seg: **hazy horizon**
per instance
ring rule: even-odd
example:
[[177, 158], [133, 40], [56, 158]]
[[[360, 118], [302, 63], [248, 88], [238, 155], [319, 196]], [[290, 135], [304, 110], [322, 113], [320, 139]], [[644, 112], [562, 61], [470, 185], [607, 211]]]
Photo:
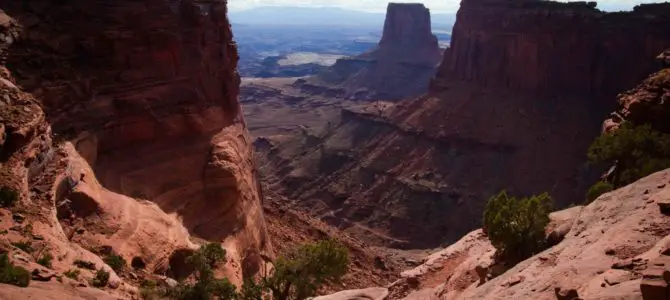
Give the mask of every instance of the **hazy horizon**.
[[[327, 7], [366, 12], [379, 13], [384, 13], [389, 2], [412, 3], [422, 3], [434, 13], [441, 13], [448, 14], [457, 12], [461, 0], [430, 0], [408, 1], [361, 0], [228, 0], [229, 8], [231, 12], [239, 12], [261, 7]], [[667, 2], [662, 0], [642, 1], [644, 0], [604, 0], [596, 1], [599, 9], [607, 11], [631, 10], [636, 5], [643, 3], [652, 3]], [[559, 1], [562, 2], [574, 2], [572, 1]]]

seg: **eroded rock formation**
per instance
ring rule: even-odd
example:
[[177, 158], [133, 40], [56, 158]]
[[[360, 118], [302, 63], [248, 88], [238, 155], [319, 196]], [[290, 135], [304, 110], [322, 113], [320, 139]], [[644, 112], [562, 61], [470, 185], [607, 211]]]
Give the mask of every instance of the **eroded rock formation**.
[[315, 76], [297, 81], [294, 85], [307, 93], [318, 94], [356, 100], [399, 100], [406, 97], [418, 95], [426, 91], [431, 77], [433, 77], [441, 56], [437, 38], [431, 32], [430, 12], [423, 4], [413, 3], [389, 3], [382, 37], [377, 47], [355, 57], [338, 59], [336, 63], [325, 71]]
[[603, 195], [587, 206], [578, 206], [550, 214], [551, 223], [548, 229], [566, 226], [567, 230], [561, 242], [503, 272], [496, 271], [492, 260], [495, 250], [481, 230], [471, 232], [455, 243], [428, 256], [422, 265], [402, 273], [402, 279], [389, 286], [390, 294], [389, 299], [581, 299], [667, 299], [667, 280], [663, 274], [667, 269], [670, 250], [670, 217], [659, 208], [669, 195], [670, 170], [665, 170], [651, 175], [623, 188]]
[[447, 52], [427, 95], [393, 104], [379, 103], [362, 108], [344, 109], [338, 124], [318, 137], [311, 139], [309, 150], [297, 151], [295, 145], [284, 147], [279, 144], [269, 151], [268, 173], [278, 175], [273, 178], [296, 203], [348, 231], [375, 242], [394, 246], [433, 247], [442, 242], [452, 242], [479, 225], [484, 202], [492, 195], [504, 189], [513, 194], [527, 195], [548, 192], [552, 195], [558, 208], [583, 201], [586, 190], [600, 174], [585, 164], [587, 147], [601, 131], [601, 120], [615, 105], [615, 94], [634, 86], [659, 66], [653, 58], [670, 45], [670, 7], [666, 4], [641, 5], [631, 12], [603, 13], [586, 3], [561, 3], [542, 1], [518, 1], [466, 0], [459, 11], [451, 47]]
[[596, 10], [594, 2], [561, 3], [531, 0], [513, 1], [483, 0], [468, 0], [461, 3], [453, 33], [452, 45], [445, 53], [445, 61], [440, 67], [436, 82], [465, 81], [474, 82], [483, 87], [500, 87], [510, 90], [549, 96], [560, 95], [599, 98], [608, 101], [619, 92], [631, 88], [658, 67], [652, 58], [668, 46], [668, 22], [670, 11], [666, 4], [651, 4], [638, 6], [631, 12], [607, 13]]
[[604, 122], [603, 129], [606, 132], [614, 130], [623, 122], [627, 121], [637, 125], [648, 124], [655, 129], [666, 133], [670, 132], [670, 124], [667, 117], [670, 116], [670, 103], [667, 102], [670, 97], [670, 65], [665, 64], [666, 59], [665, 54], [670, 52], [665, 50], [661, 55], [658, 56], [658, 60], [663, 64], [664, 68], [652, 75], [635, 88], [620, 94], [618, 97], [618, 106], [616, 111], [611, 114], [609, 119]]
[[[97, 268], [109, 268], [95, 249], [111, 249], [129, 262], [134, 259], [150, 273], [174, 276], [177, 255], [198, 248], [192, 237], [222, 243], [228, 252], [228, 263], [223, 273], [239, 284], [243, 275], [253, 275], [264, 262], [263, 258], [272, 255], [264, 221], [251, 147], [237, 98], [240, 81], [236, 71], [238, 57], [227, 15], [226, 3], [221, 1], [90, 1], [0, 1], [0, 6], [6, 13], [0, 20], [4, 62], [8, 68], [2, 74], [4, 104], [2, 124], [7, 138], [2, 144], [2, 184], [20, 192], [25, 217], [46, 248], [60, 258], [53, 268], [60, 272], [70, 269], [74, 260], [81, 259], [94, 263]], [[120, 293], [126, 296], [137, 292], [132, 285], [114, 275], [115, 287], [124, 286]], [[12, 227], [11, 213], [3, 213], [3, 226]]]

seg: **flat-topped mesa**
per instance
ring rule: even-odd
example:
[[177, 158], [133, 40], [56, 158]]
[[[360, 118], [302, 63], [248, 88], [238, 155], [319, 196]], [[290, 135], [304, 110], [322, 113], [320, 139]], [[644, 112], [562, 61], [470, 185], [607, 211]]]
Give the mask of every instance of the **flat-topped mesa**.
[[379, 44], [378, 52], [387, 52], [392, 55], [397, 55], [432, 64], [439, 60], [440, 55], [437, 36], [432, 35], [430, 11], [423, 4], [417, 3], [389, 3], [388, 5], [383, 34]]
[[649, 59], [670, 45], [670, 4], [650, 4], [640, 5], [630, 12], [606, 13], [596, 9], [596, 2], [581, 2], [565, 3], [531, 0], [513, 1], [491, 0], [464, 0], [458, 13], [451, 44], [439, 69], [437, 79], [434, 83], [439, 86], [449, 81], [464, 81], [475, 82], [483, 86], [533, 92], [545, 95], [565, 95], [592, 96], [601, 99], [610, 99], [619, 92], [633, 86], [658, 66]]

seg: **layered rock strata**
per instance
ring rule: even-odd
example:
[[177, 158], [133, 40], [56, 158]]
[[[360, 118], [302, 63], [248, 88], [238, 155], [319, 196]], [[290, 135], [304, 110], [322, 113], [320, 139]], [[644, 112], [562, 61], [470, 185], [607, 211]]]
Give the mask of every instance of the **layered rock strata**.
[[[228, 252], [228, 263], [222, 272], [236, 282], [255, 273], [267, 257], [272, 255], [264, 221], [251, 147], [238, 101], [240, 79], [236, 71], [238, 56], [227, 16], [225, 1], [81, 1], [0, 1], [0, 7], [13, 19], [1, 36], [4, 45], [13, 44], [2, 56], [7, 67], [2, 80], [9, 97], [3, 104], [24, 113], [0, 120], [7, 135], [2, 147], [2, 185], [18, 190], [32, 226], [52, 251], [67, 258], [54, 264], [55, 271], [71, 269], [73, 260], [84, 259], [106, 268], [98, 248], [111, 249], [129, 262], [137, 258], [148, 272], [178, 277], [185, 256], [205, 240], [222, 243]], [[125, 292], [133, 293], [132, 283]]]
[[452, 242], [479, 225], [484, 204], [489, 197], [503, 189], [513, 194], [524, 195], [550, 192], [558, 208], [583, 201], [586, 190], [601, 173], [586, 164], [586, 152], [589, 145], [600, 132], [602, 119], [615, 105], [615, 94], [633, 86], [659, 66], [653, 58], [670, 45], [670, 6], [663, 4], [640, 5], [633, 12], [603, 13], [587, 3], [562, 3], [542, 1], [519, 1], [465, 0], [459, 11], [454, 31], [453, 45], [447, 52], [427, 95], [393, 104], [379, 102], [364, 108], [346, 109], [331, 130], [311, 140], [309, 150], [294, 152], [295, 146], [283, 147], [279, 144], [269, 151], [270, 162], [265, 165], [266, 172], [300, 205], [346, 230], [383, 244], [404, 247], [435, 247], [441, 242]]

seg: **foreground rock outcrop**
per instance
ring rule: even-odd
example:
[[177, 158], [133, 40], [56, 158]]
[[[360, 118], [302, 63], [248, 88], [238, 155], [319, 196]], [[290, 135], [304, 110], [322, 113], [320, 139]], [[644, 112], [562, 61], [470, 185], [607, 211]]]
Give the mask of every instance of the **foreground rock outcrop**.
[[296, 81], [295, 86], [307, 93], [356, 100], [399, 100], [406, 97], [418, 95], [427, 91], [430, 78], [434, 76], [436, 68], [441, 58], [437, 37], [432, 34], [431, 29], [430, 12], [423, 4], [413, 3], [389, 3], [382, 37], [377, 47], [357, 56], [339, 59], [335, 64], [317, 75]]
[[[220, 272], [238, 284], [244, 276], [252, 276], [272, 253], [266, 230], [250, 143], [238, 101], [240, 79], [236, 71], [238, 57], [227, 17], [226, 2], [164, 1], [83, 1], [0, 1], [0, 23], [3, 65], [0, 91], [2, 95], [0, 126], [4, 132], [1, 146], [0, 185], [19, 192], [20, 200], [16, 207], [2, 212], [2, 247], [15, 262], [33, 268], [40, 254], [53, 253], [54, 261], [50, 271], [61, 277], [61, 273], [76, 268], [73, 263], [78, 260], [90, 263], [91, 270], [83, 269], [78, 284], [85, 286], [98, 268], [112, 272], [108, 292], [119, 297], [131, 297], [142, 278], [181, 277], [189, 272], [183, 266], [184, 258], [204, 240], [222, 243], [228, 253], [228, 263]], [[56, 298], [86, 297], [105, 298], [93, 292], [46, 286], [27, 287], [34, 295], [53, 292]], [[134, 270], [113, 271], [102, 259], [116, 253], [133, 265]], [[30, 254], [9, 245], [25, 240], [40, 252]], [[2, 288], [1, 296], [12, 298], [14, 290]]]
[[[433, 247], [454, 241], [480, 225], [480, 216], [486, 199], [503, 189], [513, 194], [525, 195], [549, 192], [559, 208], [583, 202], [585, 192], [602, 171], [586, 165], [586, 152], [589, 145], [601, 131], [601, 121], [615, 106], [616, 94], [632, 87], [659, 67], [655, 57], [670, 45], [670, 6], [663, 4], [640, 5], [633, 12], [610, 13], [601, 12], [588, 3], [562, 3], [539, 1], [466, 0], [462, 2], [458, 15], [451, 47], [444, 53], [444, 59], [427, 95], [395, 103], [382, 103], [345, 109], [331, 127], [320, 134], [289, 141], [276, 141], [261, 152], [269, 157], [263, 168], [268, 180], [302, 207], [333, 224], [366, 240], [396, 247]], [[299, 148], [300, 142], [310, 147]]]
[[667, 269], [667, 259], [670, 252], [670, 216], [661, 210], [661, 206], [670, 196], [670, 169], [654, 174], [625, 187], [603, 195], [587, 206], [579, 206], [551, 214], [551, 222], [548, 230], [564, 226], [568, 228], [558, 244], [522, 262], [498, 275], [490, 276], [495, 272], [492, 257], [495, 251], [481, 230], [473, 231], [454, 244], [430, 255], [422, 265], [402, 273], [403, 278], [388, 287], [390, 291], [389, 299], [667, 299], [667, 280], [662, 275]]

